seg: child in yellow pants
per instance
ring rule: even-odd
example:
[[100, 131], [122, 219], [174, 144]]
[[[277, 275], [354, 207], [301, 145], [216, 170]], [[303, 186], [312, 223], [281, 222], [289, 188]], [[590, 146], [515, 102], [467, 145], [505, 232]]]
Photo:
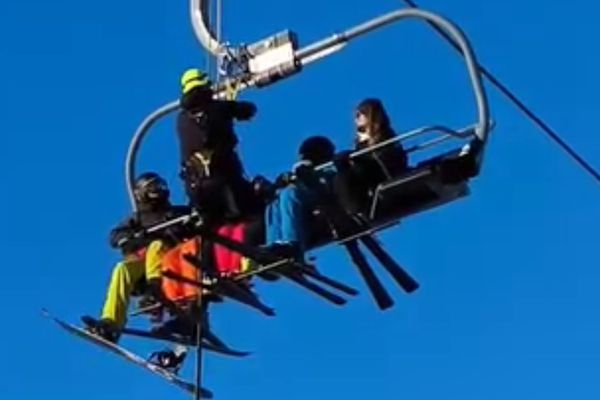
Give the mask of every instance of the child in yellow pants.
[[118, 263], [113, 270], [102, 313], [101, 319], [112, 321], [120, 329], [125, 326], [129, 301], [132, 292], [137, 282], [144, 277], [151, 284], [157, 280], [160, 281], [161, 275], [161, 260], [167, 248], [163, 242], [159, 240], [154, 240], [148, 247], [145, 252], [145, 257], [141, 257], [136, 254], [131, 254], [125, 257], [125, 259]]
[[166, 251], [175, 244], [177, 235], [173, 232], [148, 235], [135, 235], [141, 231], [162, 222], [180, 216], [189, 212], [189, 207], [172, 206], [169, 201], [169, 191], [165, 180], [155, 173], [144, 173], [136, 180], [134, 193], [138, 207], [138, 211], [135, 215], [119, 225], [111, 231], [110, 240], [111, 247], [121, 249], [124, 256], [123, 260], [114, 267], [100, 321], [86, 315], [82, 319], [90, 331], [112, 342], [117, 342], [121, 331], [127, 321], [127, 311], [131, 295], [138, 282], [145, 278], [147, 288], [152, 296], [159, 297], [161, 288], [161, 260]]

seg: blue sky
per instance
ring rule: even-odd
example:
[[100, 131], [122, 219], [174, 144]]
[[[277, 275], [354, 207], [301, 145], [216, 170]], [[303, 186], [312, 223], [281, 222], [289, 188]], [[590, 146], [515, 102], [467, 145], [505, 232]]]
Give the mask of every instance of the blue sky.
[[[246, 361], [207, 357], [205, 381], [220, 399], [422, 399], [599, 399], [600, 338], [598, 247], [600, 188], [491, 87], [489, 96], [496, 125], [482, 174], [472, 185], [472, 197], [412, 219], [381, 237], [392, 254], [416, 276], [423, 286], [412, 297], [397, 293], [397, 307], [386, 313], [378, 312], [340, 248], [317, 253], [322, 269], [363, 289], [363, 295], [343, 309], [334, 308], [289, 285], [260, 285], [261, 296], [278, 309], [278, 318], [268, 320], [235, 305], [217, 306], [213, 312], [215, 330], [233, 345], [256, 352]], [[4, 306], [1, 332], [3, 361], [0, 365], [0, 397], [7, 399], [81, 399], [182, 398], [183, 394], [158, 379], [57, 329], [38, 314], [42, 305], [71, 320], [100, 309], [111, 267], [119, 257], [106, 246], [107, 230], [129, 210], [123, 179], [123, 159], [133, 130], [148, 112], [177, 96], [179, 72], [190, 66], [204, 66], [204, 55], [191, 33], [185, 1], [76, 1], [46, 2], [35, 0], [0, 4], [0, 79], [2, 116], [0, 236], [4, 257], [0, 297]], [[424, 25], [409, 21], [352, 44], [343, 52], [307, 69], [303, 74], [264, 90], [242, 94], [259, 105], [257, 120], [238, 129], [247, 170], [272, 176], [290, 166], [300, 140], [313, 133], [329, 134], [341, 149], [350, 143], [352, 107], [365, 96], [382, 97], [399, 131], [437, 122], [457, 127], [471, 123], [475, 113], [459, 57]], [[574, 0], [566, 7], [560, 1], [427, 1], [423, 4], [460, 24], [472, 40], [480, 58], [596, 166], [600, 167], [600, 137], [596, 131], [600, 60], [594, 52], [599, 31], [592, 1]], [[225, 3], [225, 33], [230, 42], [251, 42], [287, 27], [296, 30], [304, 44], [399, 6], [401, 1], [313, 0], [293, 3], [265, 0]], [[143, 148], [139, 165], [167, 175], [180, 201], [175, 137], [171, 118], [158, 124]], [[126, 340], [123, 344], [144, 354], [152, 345]]]

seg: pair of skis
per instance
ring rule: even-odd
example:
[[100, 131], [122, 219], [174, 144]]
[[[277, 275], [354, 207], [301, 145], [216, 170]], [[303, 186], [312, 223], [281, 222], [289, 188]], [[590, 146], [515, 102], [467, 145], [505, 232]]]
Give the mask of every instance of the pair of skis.
[[316, 194], [317, 207], [321, 212], [329, 226], [335, 239], [345, 247], [352, 261], [367, 285], [375, 301], [381, 310], [388, 309], [394, 305], [394, 301], [380, 281], [360, 248], [361, 243], [366, 247], [403, 290], [410, 294], [419, 288], [419, 283], [403, 269], [385, 250], [371, 234], [368, 222], [359, 215], [351, 215], [341, 207], [337, 198], [325, 187], [311, 167], [297, 169], [295, 177], [297, 184], [304, 185]]
[[225, 247], [257, 262], [260, 266], [255, 270], [235, 276], [232, 280], [237, 282], [244, 280], [253, 276], [274, 273], [307, 290], [321, 298], [335, 305], [341, 306], [346, 304], [347, 300], [331, 290], [329, 288], [350, 296], [355, 296], [359, 294], [357, 290], [343, 283], [319, 273], [315, 267], [297, 259], [281, 257], [263, 249], [249, 246], [234, 240], [209, 232], [204, 232], [200, 235], [213, 242]]
[[201, 398], [208, 399], [214, 398], [212, 392], [204, 388], [199, 388], [195, 385], [181, 378], [173, 372], [167, 370], [120, 346], [91, 333], [86, 330], [57, 318], [50, 314], [47, 310], [43, 310], [43, 315], [51, 319], [60, 327], [69, 333], [96, 345], [105, 350], [107, 350], [136, 365], [145, 369], [190, 394], [195, 395], [200, 394]]
[[[340, 207], [336, 198], [326, 191], [312, 170], [303, 170], [296, 173], [296, 182], [304, 185], [317, 194], [317, 206], [325, 217], [337, 242], [345, 247], [350, 257], [370, 291], [379, 308], [383, 310], [393, 307], [394, 301], [378, 278], [361, 249], [360, 244], [366, 247], [399, 286], [407, 293], [412, 293], [419, 288], [418, 282], [395, 261], [371, 234], [368, 222], [359, 216], [349, 214]], [[228, 248], [256, 261], [262, 266], [257, 269], [237, 276], [232, 280], [237, 281], [256, 275], [273, 272], [306, 289], [320, 297], [336, 305], [345, 305], [347, 300], [315, 283], [321, 283], [350, 296], [358, 295], [357, 290], [316, 272], [311, 266], [293, 259], [285, 259], [258, 248], [253, 247], [219, 235], [206, 229], [200, 229], [200, 237]], [[261, 311], [267, 315], [271, 314], [270, 308], [261, 303], [254, 297], [241, 301]], [[227, 282], [226, 278], [219, 282]], [[234, 299], [240, 301], [237, 295]], [[194, 262], [193, 258], [187, 261]]]
[[[374, 299], [381, 310], [387, 309], [393, 306], [394, 302], [392, 298], [376, 275], [366, 258], [359, 247], [359, 241], [368, 249], [401, 288], [407, 293], [411, 293], [415, 291], [419, 288], [419, 284], [386, 252], [371, 234], [365, 234], [356, 239], [352, 239], [343, 243], [353, 263], [357, 268], [368, 287]], [[359, 222], [354, 221], [355, 229], [367, 229], [361, 226]]]
[[[273, 309], [257, 301], [257, 297], [253, 294], [239, 288], [235, 284], [244, 279], [257, 275], [276, 274], [276, 278], [280, 276], [309, 291], [323, 299], [335, 305], [345, 305], [347, 300], [326, 287], [350, 296], [356, 296], [359, 292], [351, 287], [317, 272], [314, 267], [298, 260], [280, 257], [262, 249], [239, 242], [218, 234], [209, 228], [199, 213], [194, 212], [187, 216], [183, 216], [151, 228], [147, 232], [156, 232], [178, 224], [194, 224], [198, 234], [204, 241], [221, 245], [244, 256], [253, 260], [261, 265], [258, 269], [230, 278], [217, 278], [218, 284], [209, 288], [234, 300], [248, 305], [260, 311], [264, 314], [270, 316], [274, 315]], [[168, 272], [166, 277], [204, 289], [204, 284]], [[186, 259], [197, 267], [201, 269], [200, 261], [191, 256]]]

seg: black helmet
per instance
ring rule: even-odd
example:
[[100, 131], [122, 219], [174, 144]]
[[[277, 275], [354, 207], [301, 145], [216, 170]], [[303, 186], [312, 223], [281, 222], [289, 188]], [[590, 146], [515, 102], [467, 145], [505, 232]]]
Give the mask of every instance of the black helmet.
[[135, 183], [134, 192], [136, 200], [139, 204], [148, 205], [162, 204], [168, 201], [170, 193], [167, 182], [159, 174], [152, 172], [146, 172], [138, 177]]
[[323, 136], [312, 136], [303, 141], [299, 149], [299, 154], [301, 159], [310, 161], [316, 165], [324, 163], [332, 160], [335, 154], [335, 146], [331, 140]]

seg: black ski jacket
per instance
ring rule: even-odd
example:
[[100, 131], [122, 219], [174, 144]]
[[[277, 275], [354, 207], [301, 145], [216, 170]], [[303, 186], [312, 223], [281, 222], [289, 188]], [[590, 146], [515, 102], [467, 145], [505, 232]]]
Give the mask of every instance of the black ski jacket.
[[253, 103], [245, 102], [213, 100], [199, 107], [184, 108], [179, 114], [177, 120], [177, 130], [180, 147], [180, 156], [182, 164], [186, 163], [196, 152], [203, 152], [210, 149], [216, 153], [232, 153], [239, 142], [234, 130], [234, 120], [247, 120], [254, 115], [256, 108]]

